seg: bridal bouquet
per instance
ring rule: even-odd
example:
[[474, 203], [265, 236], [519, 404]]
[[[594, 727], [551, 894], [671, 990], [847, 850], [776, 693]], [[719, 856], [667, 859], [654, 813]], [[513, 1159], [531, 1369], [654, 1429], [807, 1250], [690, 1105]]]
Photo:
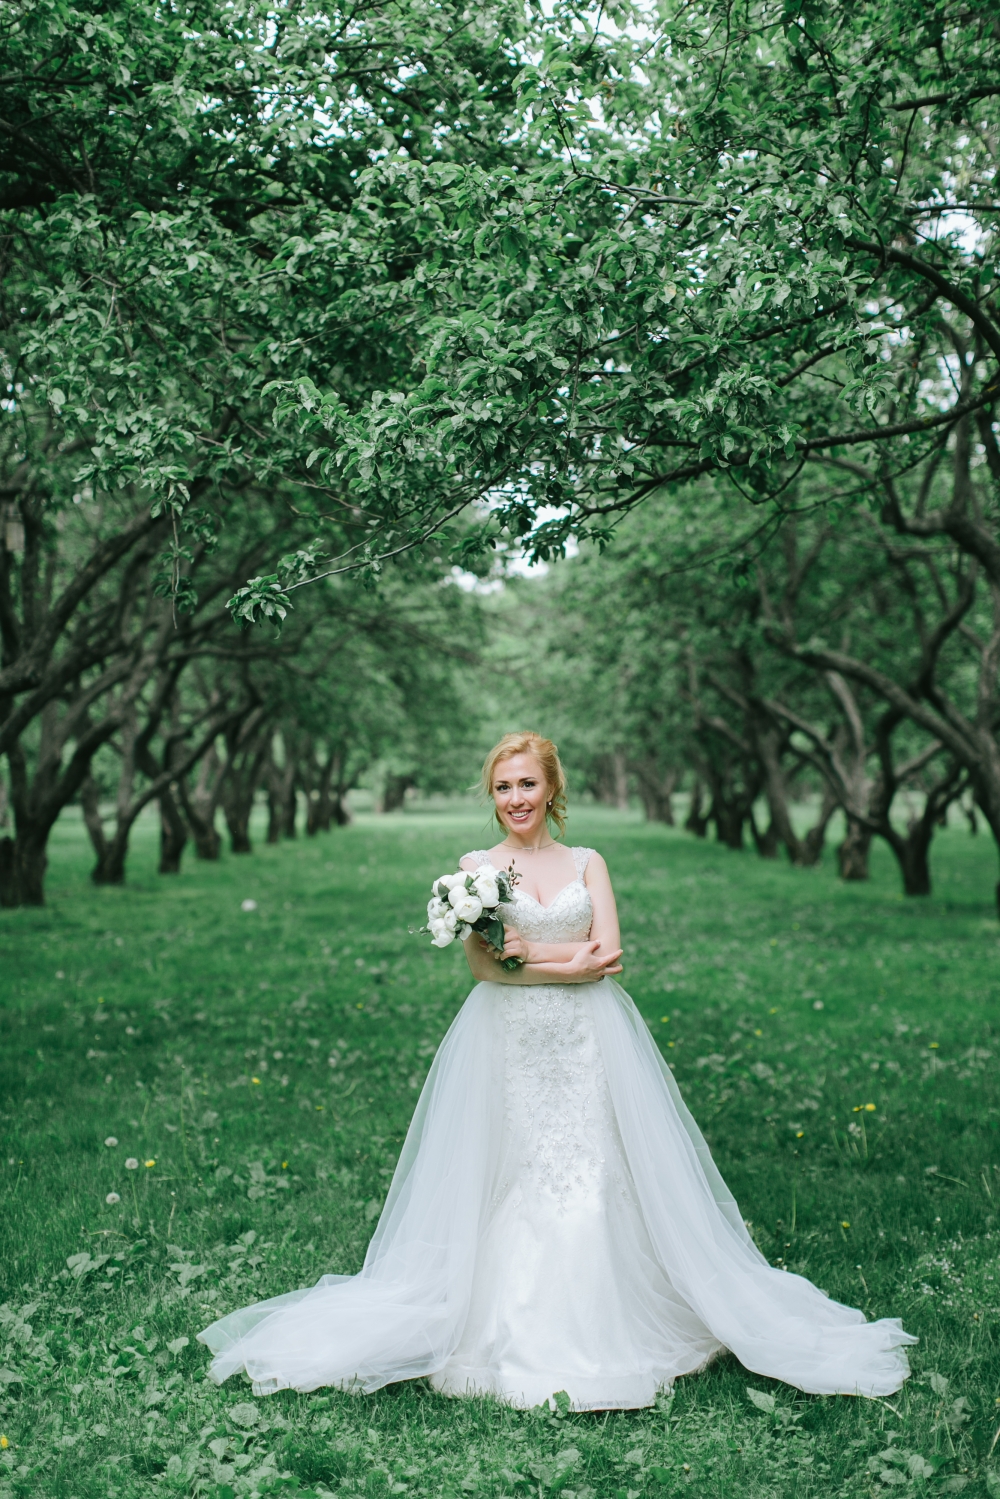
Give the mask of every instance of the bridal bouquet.
[[[504, 947], [504, 922], [497, 908], [512, 899], [515, 886], [520, 876], [513, 869], [499, 870], [489, 864], [472, 872], [460, 871], [442, 876], [434, 881], [427, 909], [427, 925], [419, 930], [431, 934], [433, 945], [443, 948], [456, 939], [463, 940], [473, 931], [480, 932], [495, 951], [502, 952]], [[509, 971], [520, 966], [522, 960], [512, 957], [501, 960], [501, 966]]]

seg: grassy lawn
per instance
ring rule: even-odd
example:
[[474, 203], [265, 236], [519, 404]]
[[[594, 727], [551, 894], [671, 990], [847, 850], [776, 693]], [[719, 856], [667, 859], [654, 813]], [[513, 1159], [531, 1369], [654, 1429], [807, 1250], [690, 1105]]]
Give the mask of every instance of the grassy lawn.
[[904, 902], [892, 862], [877, 851], [869, 886], [840, 887], [830, 866], [802, 873], [607, 812], [574, 817], [570, 836], [604, 851], [620, 894], [629, 988], [668, 1058], [764, 1253], [873, 1316], [897, 1315], [920, 1337], [908, 1386], [890, 1401], [809, 1397], [751, 1375], [727, 1357], [648, 1411], [576, 1415], [443, 1400], [418, 1380], [360, 1398], [332, 1392], [254, 1400], [246, 1384], [210, 1385], [197, 1330], [228, 1309], [359, 1266], [431, 1056], [470, 986], [462, 955], [413, 936], [431, 877], [486, 840], [481, 813], [363, 817], [346, 831], [156, 877], [154, 829], [140, 826], [127, 889], [93, 889], [79, 824], [56, 829], [47, 909], [0, 913], [0, 1169], [0, 1498], [294, 1494], [549, 1496], [603, 1499], [667, 1496], [1000, 1495], [1000, 1318], [1000, 1090], [997, 1085], [1000, 928], [991, 912], [995, 857], [989, 840], [951, 829], [934, 845], [935, 897]]

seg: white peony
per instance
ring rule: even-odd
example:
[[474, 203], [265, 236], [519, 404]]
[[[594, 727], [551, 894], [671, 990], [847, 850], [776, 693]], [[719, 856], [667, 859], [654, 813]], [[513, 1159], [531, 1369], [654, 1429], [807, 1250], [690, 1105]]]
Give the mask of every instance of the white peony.
[[499, 888], [495, 870], [482, 867], [475, 872], [473, 878], [476, 892], [483, 906], [491, 908], [496, 906], [499, 901]]
[[446, 947], [454, 940], [455, 934], [447, 925], [443, 918], [429, 918], [428, 927], [432, 936], [432, 944], [441, 948]]
[[483, 904], [477, 894], [457, 887], [450, 892], [450, 901], [457, 919], [465, 923], [473, 923], [482, 915]]
[[432, 887], [432, 893], [436, 896], [441, 897], [443, 891], [450, 891], [453, 887], [463, 885], [468, 876], [463, 870], [456, 873], [443, 875], [436, 880]]
[[428, 903], [427, 912], [429, 920], [440, 919], [449, 908], [447, 902], [436, 896]]

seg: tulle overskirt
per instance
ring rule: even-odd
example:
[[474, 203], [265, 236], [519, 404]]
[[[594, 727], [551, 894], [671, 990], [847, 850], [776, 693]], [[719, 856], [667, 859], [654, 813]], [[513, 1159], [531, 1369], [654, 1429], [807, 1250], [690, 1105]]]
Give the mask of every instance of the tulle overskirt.
[[771, 1267], [758, 1251], [666, 1064], [629, 996], [612, 979], [584, 986], [477, 984], [448, 1032], [426, 1080], [363, 1269], [355, 1276], [324, 1276], [316, 1285], [236, 1311], [198, 1334], [214, 1354], [211, 1375], [218, 1382], [244, 1369], [258, 1394], [330, 1386], [369, 1392], [391, 1382], [424, 1375], [444, 1394], [487, 1393], [525, 1407], [564, 1389], [577, 1410], [650, 1405], [659, 1389], [729, 1348], [748, 1369], [813, 1393], [885, 1396], [897, 1390], [909, 1372], [904, 1345], [916, 1342], [895, 1318], [868, 1322], [863, 1313], [832, 1300], [804, 1278]]

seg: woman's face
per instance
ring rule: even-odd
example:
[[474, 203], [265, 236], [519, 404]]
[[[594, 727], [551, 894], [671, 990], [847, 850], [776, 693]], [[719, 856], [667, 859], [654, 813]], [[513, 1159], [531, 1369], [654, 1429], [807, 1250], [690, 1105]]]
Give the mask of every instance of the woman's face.
[[546, 828], [546, 804], [550, 794], [540, 763], [531, 754], [518, 754], [498, 762], [493, 773], [492, 794], [499, 818], [505, 828], [526, 843], [537, 843]]

